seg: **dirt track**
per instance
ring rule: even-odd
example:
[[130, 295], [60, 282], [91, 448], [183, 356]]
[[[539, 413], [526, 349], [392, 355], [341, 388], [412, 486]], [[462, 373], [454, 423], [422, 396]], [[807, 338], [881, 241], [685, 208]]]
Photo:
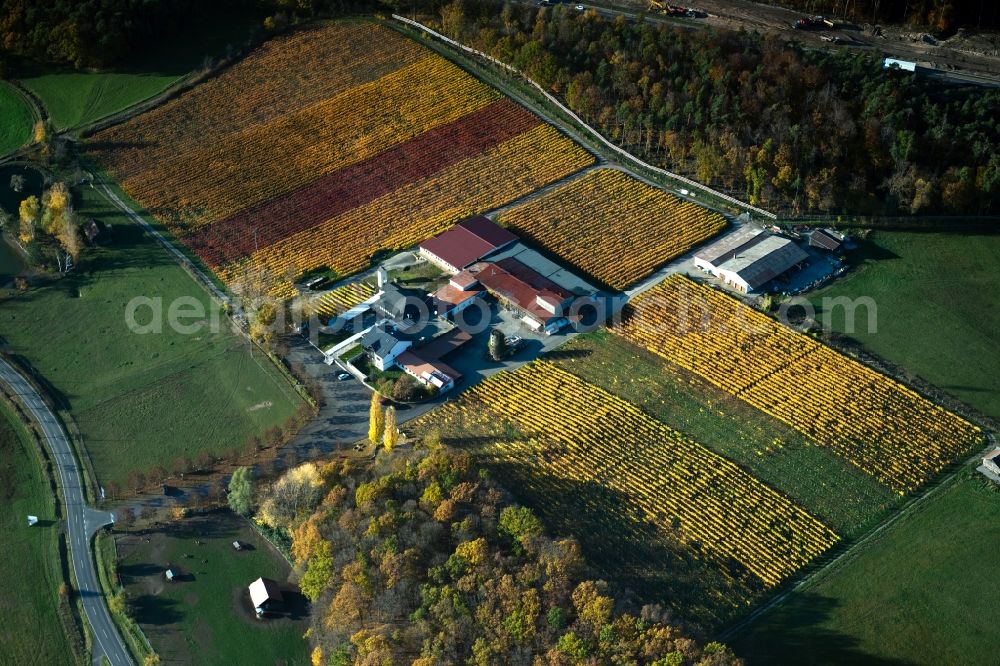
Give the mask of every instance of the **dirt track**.
[[[776, 33], [795, 38], [812, 47], [837, 49], [841, 48], [862, 49], [905, 60], [916, 62], [923, 66], [948, 71], [959, 71], [1000, 78], [1000, 35], [989, 33], [971, 35], [959, 34], [947, 40], [934, 43], [923, 41], [924, 33], [905, 30], [899, 27], [882, 27], [882, 36], [875, 36], [860, 23], [840, 29], [805, 31], [792, 28], [792, 24], [807, 14], [787, 9], [743, 0], [691, 0], [690, 6], [709, 13], [707, 18], [695, 19], [697, 23], [730, 29], [746, 28]], [[626, 0], [627, 5], [638, 10], [646, 9], [646, 0]], [[823, 36], [840, 38], [845, 43], [835, 44], [824, 40]]]

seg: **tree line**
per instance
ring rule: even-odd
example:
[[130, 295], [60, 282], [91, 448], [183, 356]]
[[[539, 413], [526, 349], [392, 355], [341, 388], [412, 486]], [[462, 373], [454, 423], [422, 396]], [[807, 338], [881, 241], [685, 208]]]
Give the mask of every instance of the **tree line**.
[[993, 0], [967, 0], [963, 1], [947, 0], [761, 0], [766, 4], [782, 6], [803, 12], [850, 20], [860, 23], [902, 24], [920, 28], [930, 28], [948, 34], [960, 27], [991, 28], [1000, 27], [1000, 6]]
[[[0, 0], [0, 77], [5, 63], [22, 57], [39, 62], [79, 67], [104, 67], [172, 40], [180, 39], [196, 25], [231, 20], [234, 14], [259, 16], [270, 28], [301, 18], [362, 12], [380, 8], [401, 11], [436, 12], [443, 3], [439, 0], [251, 0], [142, 0]], [[764, 0], [805, 12], [831, 15], [861, 22], [903, 23], [949, 32], [960, 26], [1000, 27], [1000, 5], [989, 0], [958, 2], [951, 0]]]
[[261, 27], [276, 28], [295, 20], [368, 11], [376, 7], [376, 2], [364, 0], [189, 0], [16, 0], [0, 0], [0, 77], [11, 75], [13, 67], [25, 61], [78, 68], [111, 66], [165, 45], [185, 40], [192, 29], [205, 24], [222, 26], [236, 17], [261, 19]]
[[478, 664], [652, 664], [662, 666], [739, 664], [730, 651], [718, 643], [699, 644], [659, 606], [635, 607], [601, 580], [592, 579], [576, 540], [550, 537], [532, 510], [518, 505], [487, 473], [476, 468], [468, 454], [447, 449], [433, 433], [416, 446], [383, 448], [374, 458], [346, 458], [326, 464], [307, 463], [293, 469], [273, 483], [259, 488], [248, 470], [234, 475], [229, 494], [232, 507], [279, 532], [291, 534], [291, 554], [301, 574], [300, 589], [313, 603], [310, 639], [313, 664], [459, 663]]
[[636, 23], [561, 6], [541, 9], [520, 5], [454, 0], [439, 11], [437, 23], [443, 32], [520, 69], [548, 89], [612, 141], [648, 161], [786, 213], [949, 213], [978, 214], [995, 211], [1000, 199], [1000, 90], [944, 84], [905, 72], [884, 70], [880, 60], [844, 49], [836, 53], [807, 49], [776, 35]]

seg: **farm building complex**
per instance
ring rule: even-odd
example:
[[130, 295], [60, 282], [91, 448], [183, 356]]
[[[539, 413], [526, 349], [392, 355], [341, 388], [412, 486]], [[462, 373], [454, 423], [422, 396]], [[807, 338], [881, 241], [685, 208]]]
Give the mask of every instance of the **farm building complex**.
[[574, 294], [515, 258], [509, 257], [496, 262], [486, 262], [475, 265], [469, 269], [483, 287], [506, 305], [517, 310], [525, 324], [533, 330], [539, 330], [549, 334], [555, 333], [568, 323], [567, 314], [574, 299]]
[[432, 296], [433, 312], [442, 317], [454, 316], [485, 292], [491, 294], [506, 306], [518, 312], [522, 320], [530, 329], [548, 334], [557, 332], [567, 325], [570, 307], [576, 298], [595, 295], [594, 287], [561, 266], [521, 243], [518, 237], [481, 215], [467, 219], [419, 245], [420, 254], [436, 265], [453, 274], [452, 278]]
[[806, 252], [789, 239], [757, 229], [746, 227], [695, 253], [694, 265], [711, 274], [730, 286], [745, 293], [758, 292], [776, 278], [805, 262], [808, 258]]
[[[339, 348], [350, 348], [355, 342], [363, 349], [374, 368], [382, 372], [397, 367], [424, 385], [441, 392], [449, 390], [462, 378], [462, 373], [444, 360], [473, 338], [464, 329], [470, 316], [474, 320], [497, 304], [505, 311], [508, 320], [537, 334], [554, 335], [570, 324], [575, 303], [580, 299], [590, 299], [598, 293], [595, 288], [572, 272], [523, 244], [518, 237], [481, 215], [462, 221], [420, 244], [418, 255], [444, 272], [420, 289], [407, 288], [390, 281], [384, 268], [378, 269], [379, 292], [351, 311], [363, 322], [369, 309], [371, 324], [339, 344]], [[475, 305], [480, 312], [471, 314], [462, 312]]]

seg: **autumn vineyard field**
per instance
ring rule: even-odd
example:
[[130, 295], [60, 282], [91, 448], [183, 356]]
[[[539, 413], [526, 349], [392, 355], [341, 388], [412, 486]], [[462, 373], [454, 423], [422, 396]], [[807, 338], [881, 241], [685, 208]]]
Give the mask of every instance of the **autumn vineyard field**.
[[513, 484], [519, 496], [531, 500], [552, 523], [571, 522], [591, 556], [609, 569], [609, 575], [640, 588], [645, 598], [672, 605], [690, 619], [712, 625], [741, 612], [758, 597], [789, 578], [840, 541], [836, 533], [808, 511], [740, 467], [618, 397], [543, 359], [511, 372], [500, 373], [468, 390], [460, 399], [423, 418], [416, 428], [438, 428], [455, 444], [474, 450], [481, 460]]
[[377, 289], [370, 282], [360, 281], [341, 286], [325, 293], [312, 302], [312, 312], [326, 319], [346, 311], [363, 302], [376, 293]]
[[[437, 430], [445, 443], [471, 451], [560, 536], [574, 536], [601, 574], [706, 629], [719, 628], [863, 531], [983, 440], [979, 428], [888, 377], [719, 292], [674, 274], [630, 302], [611, 331], [579, 336], [515, 371], [498, 372], [406, 426], [417, 440]], [[717, 234], [727, 226], [724, 216], [675, 197], [614, 168], [589, 168], [595, 157], [537, 116], [448, 61], [388, 28], [368, 21], [303, 26], [267, 42], [217, 75], [163, 105], [86, 138], [87, 153], [141, 206], [229, 285], [254, 271], [275, 277], [274, 296], [294, 296], [296, 280], [313, 274], [335, 279], [363, 271], [387, 251], [411, 247], [469, 215], [502, 208], [498, 222], [606, 287], [622, 291]], [[310, 296], [309, 311], [327, 319], [372, 297], [378, 289], [367, 279]], [[507, 209], [511, 203], [557, 181], [553, 188]]]
[[623, 289], [652, 273], [656, 268], [686, 252], [724, 229], [727, 223], [722, 215], [677, 198], [617, 170], [597, 169], [503, 214], [499, 220], [520, 235], [533, 241], [615, 289]]
[[[594, 157], [539, 118], [445, 60], [388, 29], [372, 24], [331, 24], [303, 29], [269, 42], [218, 76], [162, 106], [90, 137], [89, 153], [145, 208], [226, 281], [232, 282], [248, 263], [287, 278], [325, 266], [344, 276], [364, 268], [379, 251], [410, 246], [465, 216], [499, 206], [590, 165]], [[285, 280], [278, 293], [291, 296], [290, 284]]]
[[795, 428], [820, 445], [825, 446], [902, 496], [920, 487], [960, 455], [981, 443], [982, 436], [978, 427], [926, 399], [904, 385], [804, 335], [798, 333], [726, 295], [676, 274], [631, 303], [618, 333]]
[[554, 473], [578, 479], [600, 479], [602, 483], [631, 497], [650, 519], [672, 527], [684, 542], [699, 542], [712, 557], [738, 562], [769, 586], [776, 585], [835, 543], [838, 537], [817, 519], [734, 464], [647, 415], [633, 405], [544, 361], [537, 361], [513, 373], [501, 373], [471, 389], [471, 395], [499, 417], [508, 419], [524, 432], [536, 433], [538, 446], [548, 449], [548, 464]]

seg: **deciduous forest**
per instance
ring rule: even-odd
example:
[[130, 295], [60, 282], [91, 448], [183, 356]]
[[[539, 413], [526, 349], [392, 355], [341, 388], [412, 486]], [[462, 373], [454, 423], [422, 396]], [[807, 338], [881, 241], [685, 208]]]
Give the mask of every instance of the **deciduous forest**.
[[566, 7], [543, 9], [457, 0], [440, 11], [442, 29], [448, 34], [515, 66], [564, 99], [566, 104], [617, 144], [650, 161], [738, 194], [757, 204], [784, 212], [919, 213], [984, 213], [1000, 204], [1000, 90], [948, 85], [903, 72], [883, 70], [882, 63], [865, 54], [844, 51], [834, 54], [807, 49], [776, 36], [740, 31], [695, 30], [606, 19]]
[[644, 663], [661, 666], [741, 664], [720, 643], [699, 644], [663, 610], [654, 606], [637, 607], [601, 581], [592, 578], [575, 540], [549, 537], [531, 510], [515, 505], [506, 491], [473, 465], [468, 454], [448, 451], [432, 435], [426, 446], [379, 456], [375, 461], [345, 461], [318, 468], [311, 463], [292, 470], [260, 495], [258, 519], [292, 534], [292, 554], [304, 572], [300, 588], [313, 601], [312, 626], [313, 663], [515, 664]]

